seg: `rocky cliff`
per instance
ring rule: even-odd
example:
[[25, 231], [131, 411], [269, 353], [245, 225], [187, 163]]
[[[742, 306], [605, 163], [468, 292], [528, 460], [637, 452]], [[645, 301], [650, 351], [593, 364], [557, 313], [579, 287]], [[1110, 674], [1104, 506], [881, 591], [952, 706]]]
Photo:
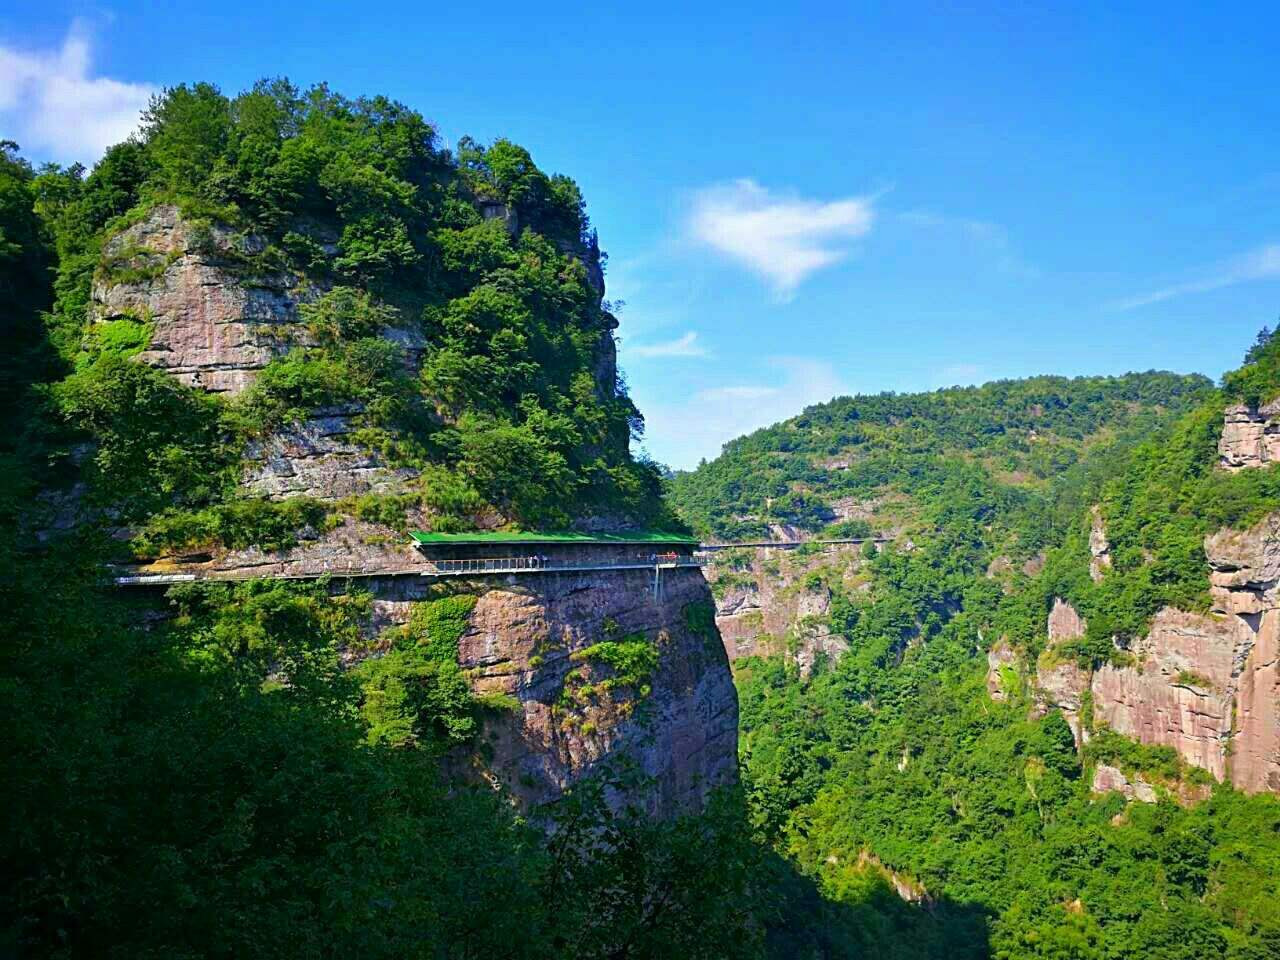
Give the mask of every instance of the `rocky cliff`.
[[803, 676], [808, 674], [819, 657], [837, 658], [849, 648], [844, 638], [832, 632], [829, 617], [832, 594], [827, 578], [836, 577], [850, 590], [865, 589], [865, 582], [859, 573], [861, 565], [860, 544], [812, 546], [797, 550], [769, 547], [738, 548], [731, 552], [715, 554], [706, 569], [716, 600], [716, 620], [729, 660], [783, 653], [797, 664]]
[[[1172, 747], [1186, 761], [1248, 792], [1280, 791], [1280, 559], [1280, 515], [1273, 515], [1247, 531], [1225, 530], [1207, 537], [1204, 546], [1210, 572], [1212, 609], [1203, 613], [1165, 608], [1157, 613], [1146, 635], [1131, 646], [1120, 661], [1090, 672], [1056, 653], [1063, 643], [1083, 635], [1085, 625], [1071, 605], [1057, 599], [1048, 620], [1049, 646], [1035, 671], [1042, 703], [1062, 710], [1081, 744], [1088, 740], [1090, 725], [1099, 724], [1143, 743]], [[1091, 715], [1083, 715], [1087, 700]]]
[[1274, 401], [1258, 408], [1242, 404], [1230, 406], [1225, 412], [1224, 425], [1219, 444], [1220, 464], [1223, 468], [1232, 471], [1262, 466], [1280, 460], [1280, 401]]
[[[628, 798], [661, 817], [698, 808], [710, 789], [736, 780], [737, 699], [712, 614], [711, 592], [698, 569], [667, 570], [660, 599], [653, 596], [651, 571], [614, 571], [505, 576], [452, 585], [479, 597], [457, 651], [475, 692], [513, 697], [519, 708], [491, 713], [474, 747], [447, 760], [455, 772], [504, 786], [517, 801], [531, 805], [555, 799], [567, 786], [605, 765], [627, 764], [648, 781], [641, 793]], [[174, 206], [160, 205], [107, 240], [92, 291], [91, 321], [100, 325], [123, 319], [144, 325], [150, 340], [135, 357], [191, 387], [233, 398], [247, 393], [272, 359], [314, 340], [300, 309], [326, 291], [325, 281], [272, 264], [264, 237], [185, 217]], [[296, 544], [288, 549], [216, 548], [146, 562], [136, 572], [192, 575], [198, 578], [356, 576], [373, 597], [372, 648], [347, 657], [350, 662], [379, 654], [376, 635], [408, 620], [415, 606], [434, 597], [439, 590], [401, 531], [340, 513], [296, 531]], [[398, 493], [417, 477], [416, 471], [390, 466], [357, 436], [362, 410], [356, 405], [315, 408], [246, 444], [240, 488], [244, 495], [278, 501], [301, 497], [331, 502], [366, 493]], [[608, 664], [592, 657], [592, 648], [615, 635], [653, 646], [656, 666], [640, 681], [618, 685]], [[612, 317], [595, 348], [591, 367], [597, 395], [612, 401], [618, 389]], [[406, 363], [414, 368], [430, 344], [413, 327], [385, 327], [380, 335], [402, 347]], [[604, 292], [598, 250], [572, 252], [587, 258], [587, 280], [598, 297]], [[326, 255], [335, 255], [337, 238], [300, 222], [291, 229], [306, 233]], [[490, 203], [481, 212], [518, 231], [515, 213]], [[410, 507], [408, 521], [419, 526], [430, 521]]]
[[[737, 698], [712, 617], [709, 590], [698, 569], [666, 571], [660, 598], [653, 596], [651, 572], [643, 571], [560, 573], [521, 578], [510, 576], [460, 586], [479, 597], [459, 646], [458, 658], [478, 694], [503, 694], [518, 701], [516, 710], [491, 712], [474, 749], [451, 759], [454, 770], [501, 785], [528, 807], [556, 799], [565, 788], [600, 767], [622, 760], [650, 784], [628, 799], [660, 817], [697, 809], [711, 789], [737, 781]], [[414, 605], [437, 595], [429, 580], [408, 577], [374, 581], [374, 615], [379, 627], [407, 622]], [[653, 646], [657, 667], [628, 684], [616, 684], [614, 668], [594, 653], [600, 643], [621, 638]]]

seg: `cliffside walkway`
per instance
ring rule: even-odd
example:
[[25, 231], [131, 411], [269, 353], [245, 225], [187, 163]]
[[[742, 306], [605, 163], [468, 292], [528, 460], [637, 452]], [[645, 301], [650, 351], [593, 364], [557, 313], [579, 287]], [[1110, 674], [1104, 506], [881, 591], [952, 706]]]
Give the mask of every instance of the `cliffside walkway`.
[[199, 574], [187, 573], [122, 575], [114, 578], [116, 586], [161, 586], [204, 580], [235, 582], [257, 579], [312, 580], [327, 576], [339, 579], [355, 578], [417, 576], [424, 577], [455, 577], [515, 574], [628, 570], [633, 569], [651, 571], [702, 566], [706, 561], [689, 556], [641, 558], [630, 561], [576, 561], [552, 559], [542, 556], [428, 560], [421, 565], [405, 568], [365, 567], [328, 565], [313, 572], [286, 574], [221, 573], [215, 572]]
[[634, 569], [652, 570], [673, 569], [680, 567], [700, 567], [705, 561], [699, 558], [678, 555], [658, 556], [648, 559], [640, 557], [633, 560], [607, 561], [581, 561], [559, 560], [542, 556], [520, 557], [430, 560], [420, 575], [427, 576], [461, 576], [515, 573], [552, 573], [566, 571], [604, 571]]
[[[660, 534], [608, 535], [568, 534], [442, 534], [414, 532], [411, 536], [422, 562], [406, 567], [329, 563], [298, 573], [256, 573], [250, 570], [214, 571], [135, 572], [114, 577], [114, 584], [123, 587], [156, 587], [205, 580], [234, 582], [258, 579], [313, 580], [328, 577], [339, 579], [413, 576], [433, 578], [641, 570], [653, 572], [655, 596], [661, 594], [661, 573], [665, 570], [700, 567], [708, 563], [710, 553], [737, 548], [773, 547], [792, 550], [806, 544], [835, 545], [887, 542], [886, 538], [857, 538], [798, 541], [767, 541], [701, 545], [693, 538]], [[514, 545], [558, 551], [562, 548], [574, 548], [578, 556], [554, 556], [542, 552], [504, 556], [441, 557], [436, 554]], [[639, 547], [632, 556], [589, 556], [592, 547]]]

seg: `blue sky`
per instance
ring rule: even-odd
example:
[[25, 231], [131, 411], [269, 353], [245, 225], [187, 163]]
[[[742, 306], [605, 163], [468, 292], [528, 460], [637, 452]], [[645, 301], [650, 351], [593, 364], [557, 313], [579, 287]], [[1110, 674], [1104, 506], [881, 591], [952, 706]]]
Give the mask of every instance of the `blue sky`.
[[0, 10], [0, 136], [17, 139], [34, 159], [93, 160], [103, 144], [128, 130], [149, 90], [187, 80], [211, 80], [233, 93], [261, 76], [285, 75], [303, 85], [322, 80], [348, 95], [385, 92], [435, 120], [446, 140], [508, 136], [528, 147], [544, 169], [567, 173], [580, 183], [609, 258], [609, 297], [622, 300], [621, 357], [634, 396], [650, 423], [645, 447], [659, 460], [683, 467], [714, 456], [723, 441], [840, 393], [911, 390], [1047, 372], [1077, 375], [1157, 368], [1218, 374], [1236, 364], [1257, 329], [1280, 318], [1280, 4], [1084, 4], [1011, 12], [1012, 5], [701, 4], [483, 5], [289, 3], [222, 1], [201, 10], [186, 4], [5, 4]]

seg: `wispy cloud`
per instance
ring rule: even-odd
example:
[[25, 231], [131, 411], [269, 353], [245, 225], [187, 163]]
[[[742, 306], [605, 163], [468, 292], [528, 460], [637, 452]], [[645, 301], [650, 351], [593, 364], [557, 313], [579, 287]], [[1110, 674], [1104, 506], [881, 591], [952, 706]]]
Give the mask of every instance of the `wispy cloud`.
[[1280, 243], [1273, 243], [1256, 249], [1240, 256], [1205, 269], [1194, 279], [1174, 284], [1143, 294], [1120, 300], [1111, 304], [1112, 308], [1120, 310], [1129, 310], [1192, 294], [1204, 293], [1251, 281], [1280, 276]]
[[983, 264], [1000, 272], [1027, 279], [1038, 277], [1041, 272], [1019, 254], [1006, 228], [1000, 224], [985, 220], [945, 215], [925, 210], [913, 210], [899, 214], [898, 219], [907, 226], [929, 231], [954, 244], [968, 249], [980, 258]]
[[691, 468], [702, 458], [716, 457], [725, 442], [798, 413], [806, 407], [848, 392], [833, 367], [827, 362], [801, 357], [776, 357], [769, 361], [770, 375], [761, 382], [735, 384], [702, 389], [680, 403], [665, 403], [641, 398], [646, 415], [646, 445], [656, 458], [678, 468]]
[[691, 358], [706, 357], [707, 351], [698, 341], [697, 332], [690, 331], [673, 340], [630, 346], [624, 344], [623, 351], [626, 356], [640, 358]]
[[157, 88], [92, 75], [92, 42], [87, 24], [78, 20], [72, 24], [60, 48], [44, 50], [22, 50], [0, 44], [0, 119], [10, 137], [18, 140], [26, 153], [63, 162], [96, 162], [108, 146], [126, 139], [139, 126], [140, 114]]
[[874, 221], [873, 197], [850, 197], [827, 202], [805, 199], [794, 195], [773, 193], [749, 178], [703, 188], [695, 194], [688, 224], [693, 239], [735, 260], [765, 279], [780, 299], [790, 299], [801, 282], [816, 271], [842, 261], [849, 253], [850, 242], [869, 233]]
[[983, 374], [983, 367], [977, 364], [969, 363], [954, 363], [940, 369], [935, 379], [936, 386], [943, 387], [975, 384]]

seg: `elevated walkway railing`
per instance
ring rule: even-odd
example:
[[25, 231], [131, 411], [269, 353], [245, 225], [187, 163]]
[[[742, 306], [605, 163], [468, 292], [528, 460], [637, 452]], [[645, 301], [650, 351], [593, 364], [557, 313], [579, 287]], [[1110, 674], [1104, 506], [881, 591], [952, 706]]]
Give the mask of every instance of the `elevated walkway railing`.
[[551, 573], [565, 571], [651, 570], [701, 566], [703, 562], [700, 558], [671, 554], [613, 560], [564, 560], [542, 556], [459, 559], [428, 559], [422, 576], [459, 576], [516, 573]]
[[568, 561], [539, 556], [495, 558], [455, 559], [429, 559], [414, 567], [389, 569], [384, 567], [328, 564], [313, 572], [264, 574], [248, 572], [197, 574], [188, 573], [168, 574], [134, 574], [115, 576], [114, 583], [118, 586], [156, 587], [199, 580], [242, 581], [257, 579], [310, 580], [328, 576], [338, 578], [365, 578], [410, 576], [433, 577], [451, 577], [584, 571], [633, 570], [654, 571], [679, 568], [700, 567], [704, 561], [690, 556], [657, 555], [612, 561]]

